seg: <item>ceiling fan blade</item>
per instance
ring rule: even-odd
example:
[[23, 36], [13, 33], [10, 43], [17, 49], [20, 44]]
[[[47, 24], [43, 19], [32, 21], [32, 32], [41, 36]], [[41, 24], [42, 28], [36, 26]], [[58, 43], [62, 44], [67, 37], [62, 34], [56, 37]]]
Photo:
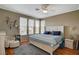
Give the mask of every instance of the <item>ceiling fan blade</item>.
[[51, 4], [43, 4], [39, 7], [41, 8], [37, 8], [34, 10], [39, 11], [46, 11], [44, 10], [49, 11], [55, 11], [55, 10], [54, 6], [53, 8]]
[[41, 9], [37, 8], [34, 10], [38, 11]]
[[49, 5], [50, 4], [42, 4], [41, 7], [42, 10], [46, 10]]

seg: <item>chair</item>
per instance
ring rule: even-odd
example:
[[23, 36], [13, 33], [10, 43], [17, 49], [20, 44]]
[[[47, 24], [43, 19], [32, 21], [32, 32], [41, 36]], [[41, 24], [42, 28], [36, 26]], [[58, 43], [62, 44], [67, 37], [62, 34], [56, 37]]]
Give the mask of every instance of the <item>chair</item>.
[[5, 45], [5, 47], [8, 48], [14, 48], [20, 46], [20, 42], [17, 40], [15, 40], [15, 37], [10, 36], [6, 36], [7, 40], [6, 38]]
[[9, 46], [10, 48], [14, 48], [20, 46], [20, 45], [19, 41], [17, 41], [11, 40], [13, 41], [9, 41]]

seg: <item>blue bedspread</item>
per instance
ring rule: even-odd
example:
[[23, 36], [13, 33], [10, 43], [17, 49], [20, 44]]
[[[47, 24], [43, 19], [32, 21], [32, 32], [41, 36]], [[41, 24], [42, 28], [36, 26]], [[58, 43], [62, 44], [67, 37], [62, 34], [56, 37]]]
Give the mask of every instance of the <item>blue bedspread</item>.
[[43, 34], [36, 34], [29, 36], [31, 40], [39, 41], [39, 42], [47, 44], [51, 46], [55, 46], [55, 45], [60, 43], [62, 40], [62, 36], [56, 36]]

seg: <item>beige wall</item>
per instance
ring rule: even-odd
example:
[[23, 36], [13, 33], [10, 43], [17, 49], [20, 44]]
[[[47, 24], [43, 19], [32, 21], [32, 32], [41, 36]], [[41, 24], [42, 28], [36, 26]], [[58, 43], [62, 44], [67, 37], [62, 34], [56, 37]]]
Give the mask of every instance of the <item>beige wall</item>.
[[69, 35], [71, 32], [71, 27], [73, 30], [74, 31], [77, 33], [79, 33], [79, 10], [76, 11], [70, 12], [62, 14], [55, 16], [49, 17], [45, 19], [46, 21], [46, 26], [57, 26], [61, 25], [65, 26], [65, 36], [66, 38], [70, 36]]
[[9, 16], [11, 21], [15, 20], [19, 20], [19, 16], [17, 14], [6, 11], [2, 10], [0, 10], [0, 31], [4, 31], [7, 32], [8, 35], [11, 35], [18, 34], [18, 30], [17, 29], [12, 27], [11, 31], [10, 28], [9, 26], [6, 22], [8, 16]]
[[14, 27], [12, 27], [11, 31], [10, 28], [8, 24], [6, 22], [8, 15], [10, 17], [10, 21], [18, 20], [17, 21], [17, 25], [19, 25], [19, 20], [20, 16], [22, 16], [28, 18], [32, 18], [32, 17], [25, 15], [20, 14], [9, 11], [1, 9], [0, 10], [0, 31], [4, 31], [7, 32], [7, 35], [12, 35], [19, 34], [19, 27], [18, 29]]

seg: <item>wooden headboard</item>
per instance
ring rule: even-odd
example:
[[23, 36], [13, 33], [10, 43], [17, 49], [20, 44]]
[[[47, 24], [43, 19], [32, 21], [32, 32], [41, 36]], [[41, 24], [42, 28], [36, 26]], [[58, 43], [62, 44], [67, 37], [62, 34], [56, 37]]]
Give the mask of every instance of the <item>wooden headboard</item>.
[[46, 26], [46, 31], [61, 31], [64, 35], [64, 26]]

